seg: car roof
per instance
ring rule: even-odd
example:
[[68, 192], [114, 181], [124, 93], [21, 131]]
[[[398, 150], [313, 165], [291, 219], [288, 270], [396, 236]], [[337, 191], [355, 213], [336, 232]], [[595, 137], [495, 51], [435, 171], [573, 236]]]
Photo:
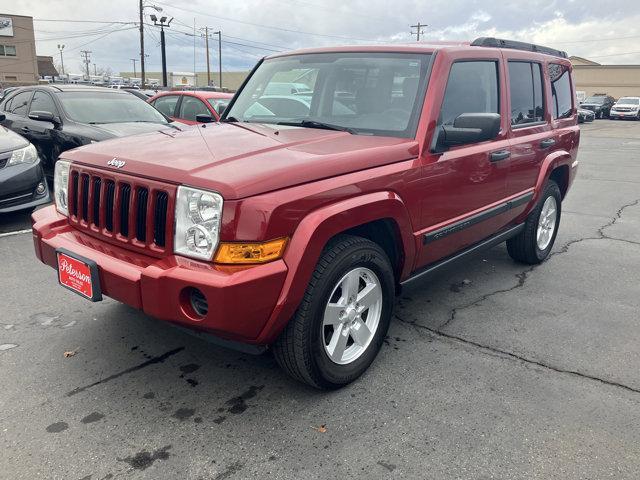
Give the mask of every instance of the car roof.
[[207, 91], [181, 90], [175, 91], [168, 91], [158, 92], [155, 97], [170, 95], [186, 95], [195, 96], [201, 99], [207, 99], [211, 98], [216, 99], [229, 99], [233, 97], [233, 94], [224, 92]]
[[110, 88], [94, 86], [73, 84], [47, 84], [45, 85], [36, 85], [20, 87], [21, 91], [40, 89], [46, 90], [54, 93], [59, 92], [67, 92], [71, 91], [80, 92], [92, 92], [125, 93], [127, 92], [118, 92], [115, 90]]

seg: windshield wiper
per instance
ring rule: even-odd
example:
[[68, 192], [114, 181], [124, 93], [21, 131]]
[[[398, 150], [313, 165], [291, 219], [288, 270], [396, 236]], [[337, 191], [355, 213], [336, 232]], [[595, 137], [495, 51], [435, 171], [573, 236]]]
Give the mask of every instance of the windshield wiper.
[[231, 116], [226, 118], [220, 121], [225, 122], [232, 123], [239, 122], [239, 120], [235, 117]]
[[314, 120], [305, 119], [300, 121], [291, 121], [277, 122], [277, 125], [294, 126], [304, 127], [309, 128], [324, 129], [328, 130], [343, 131], [352, 134], [352, 135], [356, 133], [352, 128], [326, 123]]

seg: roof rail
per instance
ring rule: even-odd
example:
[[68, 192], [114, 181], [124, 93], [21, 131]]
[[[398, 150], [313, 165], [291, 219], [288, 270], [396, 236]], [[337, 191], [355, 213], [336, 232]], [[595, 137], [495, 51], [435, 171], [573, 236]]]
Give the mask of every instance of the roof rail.
[[563, 58], [569, 58], [566, 52], [539, 45], [523, 42], [500, 39], [492, 37], [479, 37], [473, 41], [470, 45], [473, 46], [514, 49], [541, 53], [555, 56]]

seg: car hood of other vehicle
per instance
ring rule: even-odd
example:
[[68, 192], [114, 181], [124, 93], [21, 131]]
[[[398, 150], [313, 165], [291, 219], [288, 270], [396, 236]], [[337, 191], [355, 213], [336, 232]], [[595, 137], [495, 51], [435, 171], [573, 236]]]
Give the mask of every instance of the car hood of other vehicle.
[[26, 147], [29, 143], [25, 138], [14, 132], [0, 125], [0, 153], [16, 150], [17, 149]]
[[90, 124], [86, 125], [99, 134], [101, 137], [108, 138], [120, 137], [158, 131], [164, 129], [172, 129], [173, 127], [169, 124], [164, 124], [149, 122], [122, 122], [118, 123]]
[[228, 124], [210, 123], [203, 126], [177, 130], [169, 130], [97, 143], [66, 152], [62, 156], [75, 162], [112, 170], [106, 163], [114, 158], [126, 162], [117, 172], [151, 178], [218, 191], [226, 199], [236, 199], [418, 157], [418, 143], [413, 139], [349, 134], [339, 131], [258, 124]]

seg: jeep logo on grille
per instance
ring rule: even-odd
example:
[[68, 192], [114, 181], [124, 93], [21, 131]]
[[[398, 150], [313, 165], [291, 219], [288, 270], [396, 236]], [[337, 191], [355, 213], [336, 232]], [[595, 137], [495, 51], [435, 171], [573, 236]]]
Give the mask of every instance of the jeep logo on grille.
[[108, 167], [109, 166], [111, 166], [116, 168], [119, 169], [125, 166], [126, 162], [124, 160], [120, 160], [116, 158], [114, 158], [107, 162]]

